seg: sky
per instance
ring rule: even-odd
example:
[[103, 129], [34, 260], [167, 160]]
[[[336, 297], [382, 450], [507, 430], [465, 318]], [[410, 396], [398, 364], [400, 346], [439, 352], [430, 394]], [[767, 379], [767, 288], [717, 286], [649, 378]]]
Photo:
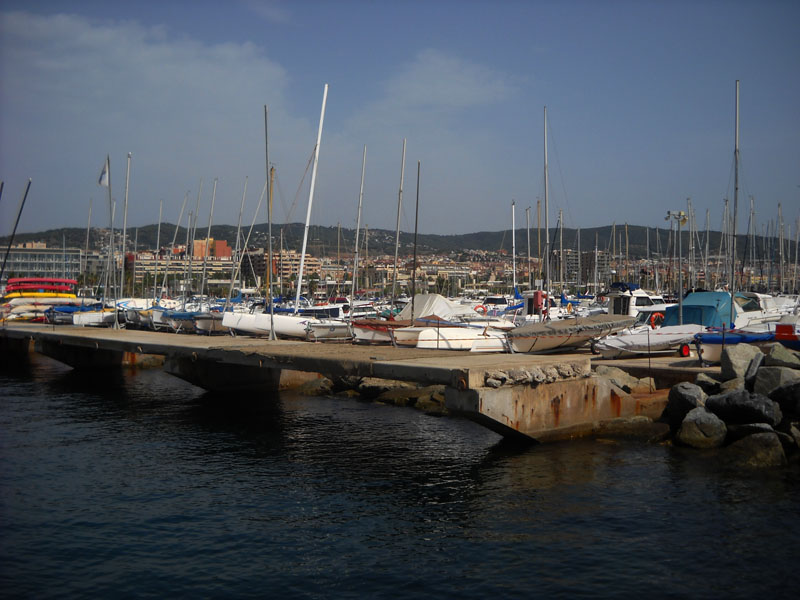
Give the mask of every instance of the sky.
[[[85, 1], [3, 0], [0, 4], [0, 177], [5, 185], [0, 203], [0, 235], [10, 234], [29, 177], [32, 183], [17, 231], [32, 232], [61, 227], [87, 227], [90, 205], [92, 227], [110, 224], [109, 191], [97, 184], [104, 161], [109, 155], [116, 228], [123, 222], [127, 157], [130, 152], [127, 227], [157, 224], [163, 200], [163, 221], [176, 223], [185, 197], [199, 228], [207, 227], [215, 179], [214, 224], [236, 224], [244, 196], [243, 224], [251, 223], [266, 180], [265, 146], [276, 173], [273, 222], [304, 222], [325, 84], [328, 88], [310, 224], [355, 228], [365, 147], [362, 226], [395, 230], [404, 138], [406, 143], [401, 230], [414, 231], [417, 197], [419, 233], [454, 234], [507, 229], [545, 224], [545, 106], [547, 111], [548, 225], [555, 226], [562, 210], [565, 228], [625, 224], [666, 227], [666, 211], [686, 210], [690, 197], [699, 228], [721, 229], [725, 197], [734, 202], [735, 86], [740, 79], [738, 229], [745, 232], [752, 198], [759, 230], [783, 208], [784, 223], [793, 226], [800, 213], [800, 4], [794, 0], [711, 1], [333, 0], [191, 0]], [[268, 133], [265, 137], [264, 106], [269, 106]], [[264, 205], [255, 220], [267, 221]]]

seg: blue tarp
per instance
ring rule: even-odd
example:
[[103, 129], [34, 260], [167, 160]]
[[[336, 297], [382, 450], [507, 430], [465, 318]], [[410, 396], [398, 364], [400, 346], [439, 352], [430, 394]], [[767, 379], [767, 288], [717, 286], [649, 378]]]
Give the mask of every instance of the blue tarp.
[[[695, 292], [686, 296], [683, 301], [683, 323], [702, 325], [706, 327], [730, 327], [730, 294], [725, 292]], [[666, 309], [662, 327], [679, 325], [679, 305], [674, 305]]]

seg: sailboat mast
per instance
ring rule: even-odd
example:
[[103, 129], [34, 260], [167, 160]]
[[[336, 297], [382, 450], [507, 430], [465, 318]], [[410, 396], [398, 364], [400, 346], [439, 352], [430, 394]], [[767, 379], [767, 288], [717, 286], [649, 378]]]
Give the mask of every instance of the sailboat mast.
[[357, 215], [356, 231], [355, 236], [355, 248], [353, 264], [352, 281], [350, 301], [350, 309], [348, 317], [352, 319], [357, 284], [357, 280], [359, 253], [359, 235], [361, 219], [364, 184], [366, 156], [367, 149], [366, 145], [364, 145], [360, 188]]
[[581, 254], [580, 231], [580, 226], [577, 229], [577, 267], [576, 282], [577, 290], [580, 291], [581, 281]]
[[123, 231], [121, 251], [122, 255], [121, 272], [121, 293], [124, 298], [125, 295], [125, 281], [126, 243], [127, 221], [127, 212], [130, 174], [131, 158], [131, 153], [128, 151], [126, 174], [123, 215]]
[[274, 325], [274, 313], [272, 287], [273, 252], [272, 241], [272, 185], [274, 173], [274, 168], [270, 167], [269, 160], [268, 127], [268, 107], [264, 104], [265, 144], [265, 165], [268, 189], [267, 207], [268, 229], [268, 254], [265, 271], [267, 300], [265, 302], [265, 309], [269, 305], [270, 317], [270, 339], [275, 340]]
[[325, 111], [328, 89], [328, 84], [325, 84], [317, 138], [315, 147], [307, 211], [299, 268], [294, 309], [295, 314], [298, 312], [300, 295], [302, 286], [302, 281], [306, 248], [313, 200], [321, 139]]
[[565, 284], [565, 275], [563, 255], [563, 209], [559, 209], [559, 275], [561, 291], [563, 291]]
[[398, 195], [396, 230], [394, 265], [392, 284], [390, 311], [390, 316], [393, 309], [396, 296], [396, 288], [398, 268], [398, 256], [400, 229], [400, 221], [402, 201], [404, 177], [405, 158], [406, 150], [406, 138], [404, 138], [402, 149], [401, 172], [400, 183]]
[[413, 254], [412, 277], [412, 288], [411, 304], [412, 306], [411, 313], [412, 325], [415, 318], [414, 309], [414, 305], [416, 293], [416, 279], [417, 257], [417, 247], [418, 225], [419, 202], [420, 174], [421, 163], [418, 159], [417, 179], [416, 186], [416, 198], [415, 221], [414, 235]]
[[516, 254], [515, 231], [515, 200], [512, 199], [511, 207], [512, 223], [512, 285], [513, 289], [512, 294], [515, 294], [517, 285], [516, 280]]
[[91, 223], [92, 203], [93, 201], [90, 197], [87, 225], [87, 229], [85, 245], [85, 259], [81, 267], [81, 271], [83, 275], [84, 283], [84, 287], [86, 283], [86, 272], [88, 268], [88, 254], [90, 234]]
[[204, 293], [206, 281], [207, 260], [208, 260], [212, 222], [215, 203], [216, 191], [218, 178], [215, 178], [213, 188], [211, 205], [209, 214], [207, 236], [204, 249], [203, 263], [201, 281], [200, 292], [201, 298]]
[[545, 105], [544, 110], [544, 191], [545, 213], [545, 273], [544, 290], [547, 297], [547, 309], [546, 313], [549, 318], [550, 257], [549, 224], [549, 199], [548, 186], [549, 188], [548, 173], [547, 140], [547, 114]]
[[528, 280], [528, 289], [532, 289], [531, 268], [531, 262], [530, 239], [530, 206], [526, 208], [526, 222], [527, 244], [527, 258]]
[[157, 227], [157, 239], [154, 264], [154, 279], [153, 283], [154, 287], [153, 291], [154, 295], [154, 305], [158, 302], [157, 282], [158, 278], [158, 262], [160, 255], [160, 233], [163, 208], [163, 198], [160, 202], [158, 226]]
[[730, 326], [733, 327], [734, 317], [735, 274], [736, 268], [736, 239], [737, 223], [738, 201], [739, 175], [739, 80], [736, 80], [735, 122], [735, 143], [734, 158], [735, 162], [734, 175], [734, 197], [733, 220], [731, 231], [731, 265], [730, 292], [731, 296], [730, 315]]

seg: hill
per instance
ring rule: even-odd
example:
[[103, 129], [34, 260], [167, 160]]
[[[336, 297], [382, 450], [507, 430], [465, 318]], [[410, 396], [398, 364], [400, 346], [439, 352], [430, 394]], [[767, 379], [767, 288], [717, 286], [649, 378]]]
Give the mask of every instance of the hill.
[[[612, 251], [618, 255], [628, 254], [631, 259], [645, 258], [649, 241], [650, 255], [668, 256], [678, 253], [673, 250], [669, 229], [657, 229], [634, 225], [613, 225], [580, 230], [580, 249], [584, 252], [593, 251], [596, 241], [599, 251]], [[511, 253], [512, 238], [510, 230], [452, 235], [418, 234], [418, 254], [445, 254], [481, 251]], [[351, 229], [315, 225], [310, 227], [307, 248], [309, 253], [319, 256], [351, 255], [353, 250], [355, 231]], [[177, 244], [184, 244], [187, 239], [185, 227], [179, 227], [176, 236], [174, 224], [162, 223], [159, 233], [157, 224], [129, 229], [126, 248], [153, 249], [158, 244], [163, 247], [170, 245], [174, 235]], [[44, 242], [49, 247], [85, 248], [87, 230], [78, 228], [61, 228], [32, 233], [16, 234], [15, 244], [26, 242]], [[273, 224], [274, 249], [278, 248], [282, 236], [284, 248], [301, 250], [303, 226], [300, 222], [281, 225]], [[394, 255], [395, 231], [378, 229], [369, 231], [367, 240], [369, 256]], [[558, 249], [560, 236], [564, 249], [576, 250], [578, 246], [577, 230], [565, 228], [560, 235], [558, 229], [550, 228], [551, 247]], [[231, 247], [235, 247], [236, 227], [229, 225], [216, 225], [211, 228], [211, 238], [226, 240]], [[265, 247], [267, 239], [267, 223], [255, 225], [249, 241], [250, 246]], [[545, 248], [545, 231], [532, 228], [530, 232], [531, 256], [538, 256], [540, 247]], [[763, 254], [774, 255], [770, 250], [778, 243], [776, 239], [757, 236], [755, 242], [758, 257]], [[528, 232], [523, 228], [516, 230], [516, 249], [518, 257], [527, 255]], [[107, 236], [107, 229], [91, 228], [89, 243], [90, 249], [97, 249]], [[413, 250], [413, 233], [400, 232], [400, 255], [409, 255]], [[709, 250], [712, 255], [720, 251], [721, 232], [711, 231], [708, 237]], [[737, 248], [740, 258], [749, 252], [748, 236], [738, 235]], [[704, 249], [706, 234], [702, 231], [695, 234], [694, 244], [698, 252]], [[689, 253], [689, 231], [682, 230], [681, 240], [683, 257]], [[197, 227], [195, 239], [206, 238], [206, 228]], [[365, 250], [363, 230], [359, 236], [362, 256]], [[0, 238], [0, 247], [7, 247], [9, 240], [8, 236]], [[794, 256], [794, 242], [790, 244], [789, 256]], [[242, 244], [248, 230], [242, 230]]]

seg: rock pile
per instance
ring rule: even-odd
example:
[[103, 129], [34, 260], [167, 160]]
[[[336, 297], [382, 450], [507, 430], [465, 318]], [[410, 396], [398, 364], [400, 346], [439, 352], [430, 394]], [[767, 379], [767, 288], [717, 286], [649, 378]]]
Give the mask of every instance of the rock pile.
[[662, 420], [668, 423], [676, 444], [701, 449], [719, 448], [721, 457], [729, 466], [757, 468], [786, 465], [788, 461], [800, 461], [800, 353], [792, 351], [779, 344], [775, 344], [762, 351], [757, 347], [745, 344], [727, 345], [722, 354], [720, 379], [716, 379], [704, 374], [699, 375], [694, 383], [680, 383], [671, 389]]

